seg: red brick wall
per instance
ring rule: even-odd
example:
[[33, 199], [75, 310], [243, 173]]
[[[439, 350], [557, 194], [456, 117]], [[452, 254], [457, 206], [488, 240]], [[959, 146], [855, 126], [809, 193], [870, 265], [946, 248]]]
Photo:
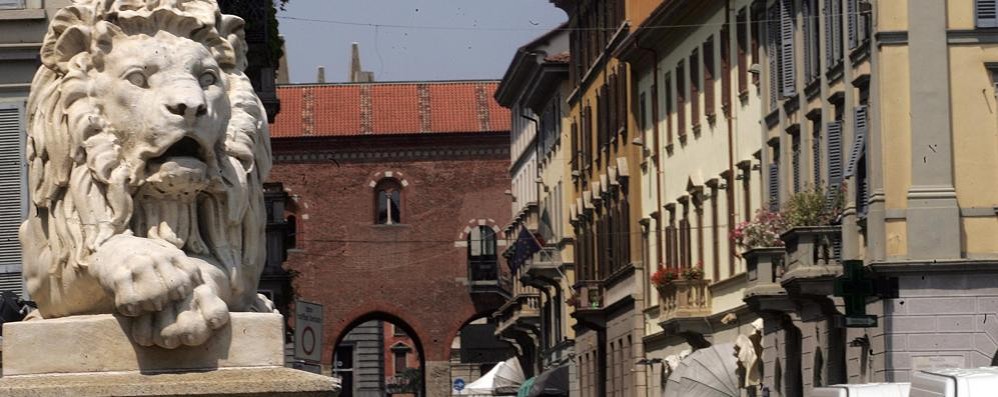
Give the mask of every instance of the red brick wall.
[[[373, 312], [382, 319], [404, 321], [422, 347], [426, 361], [443, 361], [449, 358], [451, 341], [464, 324], [496, 309], [479, 304], [477, 308], [463, 279], [467, 276], [466, 248], [454, 245], [471, 219], [493, 219], [498, 226], [509, 223], [510, 200], [503, 192], [511, 186], [508, 174], [509, 160], [501, 145], [508, 147], [508, 134], [490, 138], [484, 147], [482, 137], [467, 133], [464, 138], [451, 136], [446, 142], [423, 142], [415, 146], [438, 149], [443, 145], [459, 150], [468, 146], [493, 150], [491, 154], [455, 153], [405, 159], [378, 158], [361, 160], [309, 161], [288, 157], [293, 153], [319, 153], [323, 148], [300, 142], [274, 142], [274, 153], [277, 160], [269, 180], [282, 183], [295, 202], [298, 226], [297, 249], [290, 252], [285, 267], [299, 274], [293, 283], [297, 297], [323, 304], [325, 321], [323, 363], [330, 363], [334, 345], [363, 317], [368, 320]], [[374, 225], [374, 191], [371, 185], [386, 171], [391, 171], [407, 183], [403, 190], [402, 225]], [[369, 141], [327, 142], [329, 153], [392, 151], [408, 144], [396, 142], [389, 148], [377, 137]]]

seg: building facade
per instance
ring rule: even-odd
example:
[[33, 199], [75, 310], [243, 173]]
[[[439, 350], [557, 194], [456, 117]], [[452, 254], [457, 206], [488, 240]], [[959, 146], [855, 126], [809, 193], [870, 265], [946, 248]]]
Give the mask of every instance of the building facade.
[[506, 245], [500, 225], [509, 224], [509, 200], [496, 200], [509, 185], [509, 113], [490, 99], [497, 83], [493, 81], [289, 85], [277, 88], [284, 112], [271, 129], [275, 165], [270, 179], [282, 183], [291, 200], [285, 212], [296, 224], [294, 249], [289, 250], [285, 267], [295, 275], [293, 286], [297, 297], [324, 305], [323, 371], [330, 372], [335, 348], [352, 328], [371, 320], [391, 321], [411, 338], [422, 367], [426, 396], [447, 396], [451, 389], [450, 365], [451, 343], [466, 324], [493, 313], [505, 300], [499, 289], [500, 281], [509, 277], [498, 265], [497, 253]]
[[[514, 217], [505, 232], [511, 239], [507, 252], [513, 275], [513, 287], [510, 298], [495, 314], [498, 332], [514, 336], [523, 329], [534, 347], [521, 350], [521, 362], [530, 367], [527, 377], [567, 365], [573, 380], [577, 369], [574, 360], [574, 331], [570, 325], [570, 309], [564, 302], [571, 296], [574, 279], [573, 240], [565, 210], [566, 190], [571, 184], [567, 158], [571, 158], [567, 98], [571, 88], [568, 81], [569, 53], [569, 34], [561, 26], [517, 50], [509, 67], [495, 94], [497, 102], [510, 109], [512, 119], [512, 186]], [[528, 255], [515, 252], [537, 244]], [[569, 389], [577, 392], [579, 383], [571, 381]], [[519, 197], [529, 197], [526, 202]]]
[[742, 300], [747, 281], [745, 262], [730, 237], [734, 225], [751, 218], [761, 206], [759, 196], [761, 185], [757, 170], [763, 141], [759, 133], [760, 95], [749, 71], [752, 42], [746, 19], [750, 1], [672, 1], [662, 2], [625, 41], [618, 53], [631, 64], [634, 105], [632, 109], [641, 141], [644, 145], [640, 170], [643, 260], [651, 276], [642, 280], [646, 320], [644, 346], [649, 369], [646, 379], [649, 395], [663, 393], [671, 367], [667, 364], [688, 353], [713, 346], [724, 346], [729, 352], [740, 335], [753, 334], [753, 323], [758, 317]]
[[12, 291], [23, 296], [23, 285], [21, 274], [21, 248], [18, 236], [18, 228], [26, 215], [27, 205], [26, 165], [23, 160], [27, 122], [25, 110], [31, 82], [37, 69], [40, 65], [39, 54], [49, 21], [60, 8], [69, 4], [70, 0], [0, 0], [0, 156], [3, 160], [0, 164], [0, 173], [3, 187], [0, 191], [0, 260], [0, 290]]
[[[817, 186], [825, 198], [825, 218], [790, 229], [781, 237], [787, 248], [772, 258], [762, 258], [754, 289], [761, 292], [746, 299], [765, 317], [763, 385], [778, 396], [808, 395], [814, 387], [837, 383], [900, 382], [909, 381], [912, 371], [942, 366], [973, 367], [994, 364], [996, 346], [983, 319], [991, 312], [994, 242], [981, 237], [992, 234], [994, 211], [978, 210], [980, 203], [995, 201], [995, 192], [975, 182], [994, 177], [993, 154], [979, 151], [994, 146], [994, 127], [988, 107], [994, 95], [993, 59], [998, 55], [985, 38], [994, 31], [994, 1], [950, 1], [872, 2], [847, 0], [799, 1], [756, 2], [751, 15], [759, 15], [755, 29], [763, 33], [764, 138], [767, 145], [761, 156], [766, 174], [765, 201], [775, 210], [790, 211]], [[858, 306], [876, 321], [851, 313], [854, 304], [834, 296], [835, 278], [861, 262], [860, 275], [875, 287], [861, 296]]]
[[642, 145], [636, 144], [631, 109], [633, 105], [628, 65], [617, 58], [616, 51], [624, 40], [656, 5], [656, 1], [551, 1], [567, 13], [570, 48], [568, 114], [570, 188], [566, 188], [566, 207], [574, 238], [575, 283], [571, 299], [575, 331], [575, 359], [581, 396], [625, 396], [646, 394], [645, 366], [636, 364], [644, 355], [644, 299], [641, 286], [647, 276], [638, 232], [640, 200], [640, 181], [635, 180], [641, 163]]

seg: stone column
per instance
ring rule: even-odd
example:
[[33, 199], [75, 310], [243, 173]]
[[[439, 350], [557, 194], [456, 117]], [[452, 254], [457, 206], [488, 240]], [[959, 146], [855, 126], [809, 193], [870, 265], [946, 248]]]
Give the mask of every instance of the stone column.
[[953, 180], [953, 165], [949, 75], [949, 61], [946, 30], [947, 20], [947, 2], [935, 0], [908, 0], [908, 8], [911, 126], [911, 185], [907, 194], [907, 237], [908, 257], [912, 259], [959, 259], [961, 252], [960, 217]]
[[425, 361], [425, 367], [426, 397], [449, 397], [453, 394], [451, 391], [452, 387], [449, 361]]

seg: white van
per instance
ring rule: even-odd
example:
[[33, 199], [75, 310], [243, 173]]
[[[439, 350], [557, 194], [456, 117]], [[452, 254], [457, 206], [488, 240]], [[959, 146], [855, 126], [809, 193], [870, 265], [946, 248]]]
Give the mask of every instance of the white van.
[[906, 383], [873, 383], [869, 384], [851, 384], [835, 385], [813, 389], [811, 396], [814, 397], [909, 397], [909, 390], [910, 384]]
[[910, 397], [991, 397], [998, 396], [998, 367], [984, 367], [969, 369], [945, 369], [916, 371], [913, 375], [911, 385]]

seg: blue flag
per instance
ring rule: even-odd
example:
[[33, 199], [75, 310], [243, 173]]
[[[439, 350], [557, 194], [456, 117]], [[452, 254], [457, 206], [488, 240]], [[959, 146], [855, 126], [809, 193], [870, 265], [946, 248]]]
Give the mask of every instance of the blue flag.
[[511, 273], [515, 274], [519, 268], [537, 252], [541, 251], [541, 244], [535, 236], [526, 228], [521, 228], [520, 232], [513, 246], [513, 253], [508, 262]]

